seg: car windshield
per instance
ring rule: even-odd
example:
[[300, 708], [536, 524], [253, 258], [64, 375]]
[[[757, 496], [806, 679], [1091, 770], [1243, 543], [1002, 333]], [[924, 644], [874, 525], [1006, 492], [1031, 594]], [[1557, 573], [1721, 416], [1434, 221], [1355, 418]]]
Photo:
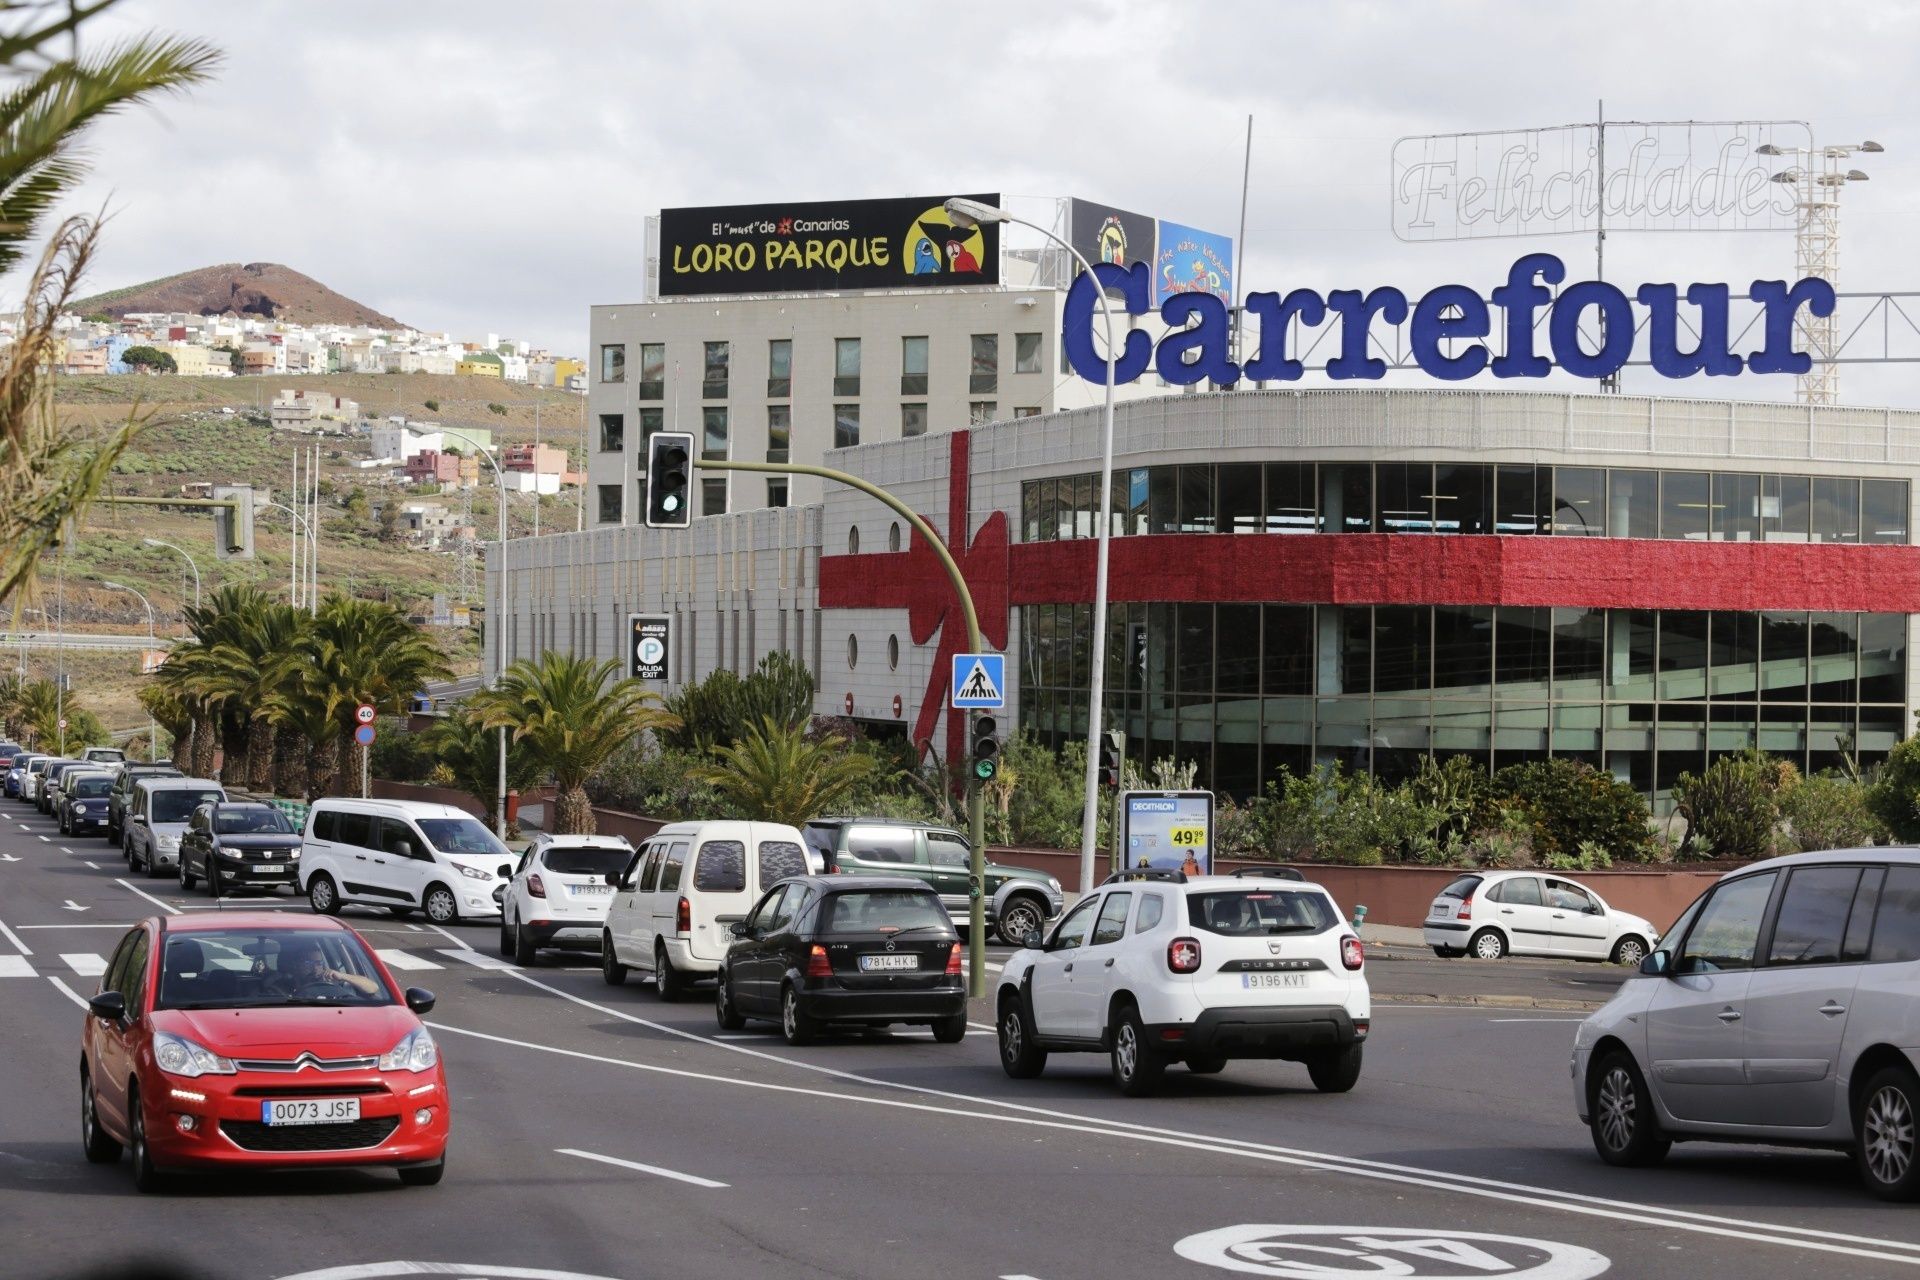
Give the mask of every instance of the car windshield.
[[832, 894], [822, 932], [833, 934], [918, 931], [952, 931], [951, 921], [939, 898], [931, 892], [901, 890], [850, 890]]
[[111, 779], [105, 775], [94, 775], [80, 778], [72, 782], [64, 789], [75, 798], [98, 797], [107, 795], [111, 786]]
[[205, 803], [222, 801], [224, 797], [219, 790], [193, 789], [166, 789], [155, 791], [152, 795], [149, 819], [153, 824], [185, 823], [194, 809]]
[[1269, 889], [1247, 889], [1193, 894], [1188, 900], [1189, 922], [1195, 927], [1226, 936], [1261, 936], [1320, 933], [1336, 924], [1336, 914], [1326, 897], [1318, 892]]
[[366, 949], [354, 935], [348, 932], [254, 928], [198, 931], [166, 934], [156, 1009], [268, 1007], [295, 1005], [390, 1005], [396, 1002]]
[[601, 876], [620, 873], [634, 856], [631, 850], [615, 846], [602, 847], [579, 846], [551, 848], [547, 851], [544, 860], [545, 869], [557, 874]]
[[291, 834], [292, 827], [278, 809], [263, 806], [256, 808], [222, 808], [217, 811], [214, 827], [217, 834], [241, 834], [260, 833]]
[[449, 854], [475, 854], [505, 857], [510, 856], [504, 845], [476, 819], [469, 817], [455, 818], [424, 818], [417, 821], [421, 832], [437, 851]]

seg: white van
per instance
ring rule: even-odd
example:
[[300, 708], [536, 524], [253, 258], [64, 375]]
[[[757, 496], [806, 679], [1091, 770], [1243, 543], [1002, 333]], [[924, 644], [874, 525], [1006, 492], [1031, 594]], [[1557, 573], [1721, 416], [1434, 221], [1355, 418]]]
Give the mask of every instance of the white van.
[[316, 913], [334, 915], [347, 903], [384, 907], [400, 916], [419, 909], [435, 924], [448, 924], [462, 917], [499, 915], [496, 891], [511, 873], [512, 854], [483, 824], [462, 809], [448, 805], [406, 801], [322, 799], [310, 807], [300, 862], [300, 885]]
[[816, 870], [799, 830], [789, 825], [754, 821], [710, 821], [670, 824], [644, 843], [616, 882], [602, 946], [604, 980], [613, 986], [623, 983], [631, 966], [651, 973], [662, 1000], [678, 1000], [695, 978], [714, 976], [734, 939], [729, 927], [744, 918], [765, 887]]
[[135, 783], [127, 801], [122, 844], [130, 868], [143, 871], [152, 878], [178, 866], [180, 842], [194, 810], [204, 803], [227, 800], [226, 792], [217, 781], [173, 776], [144, 776]]

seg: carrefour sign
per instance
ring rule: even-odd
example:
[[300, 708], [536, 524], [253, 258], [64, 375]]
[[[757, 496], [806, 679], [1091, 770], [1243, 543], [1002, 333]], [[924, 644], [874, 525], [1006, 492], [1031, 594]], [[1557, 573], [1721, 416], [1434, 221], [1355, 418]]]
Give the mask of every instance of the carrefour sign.
[[[1801, 374], [1812, 365], [1809, 355], [1793, 348], [1795, 317], [1802, 308], [1817, 318], [1833, 314], [1835, 291], [1825, 280], [1754, 281], [1744, 296], [1761, 307], [1761, 348], [1742, 356], [1729, 351], [1729, 285], [1695, 284], [1687, 287], [1684, 346], [1680, 290], [1673, 284], [1642, 284], [1632, 296], [1610, 282], [1588, 280], [1552, 292], [1567, 276], [1561, 259], [1545, 253], [1522, 256], [1486, 298], [1467, 285], [1441, 285], [1412, 302], [1398, 289], [1268, 292], [1247, 295], [1244, 316], [1259, 345], [1243, 366], [1233, 361], [1228, 306], [1211, 292], [1185, 292], [1168, 295], [1158, 311], [1170, 330], [1157, 343], [1139, 329], [1126, 333], [1112, 373], [1116, 383], [1132, 382], [1152, 369], [1170, 384], [1298, 380], [1305, 366], [1285, 353], [1288, 326], [1339, 325], [1338, 352], [1325, 366], [1332, 379], [1380, 379], [1387, 371], [1386, 362], [1369, 354], [1369, 333], [1377, 320], [1390, 327], [1408, 323], [1409, 351], [1419, 368], [1437, 379], [1459, 382], [1486, 371], [1499, 378], [1544, 378], [1555, 367], [1582, 378], [1605, 379], [1625, 366], [1644, 318], [1650, 364], [1662, 377], [1725, 376], [1743, 372]], [[1097, 263], [1070, 288], [1064, 310], [1063, 345], [1070, 364], [1084, 379], [1105, 383], [1108, 368], [1094, 340], [1099, 287], [1119, 293], [1129, 314], [1147, 314], [1153, 285], [1146, 266]], [[1600, 350], [1589, 352], [1581, 340], [1581, 324], [1590, 311], [1602, 321]], [[1498, 356], [1478, 341], [1499, 332], [1504, 340]], [[1545, 352], [1541, 351], [1537, 317], [1544, 316]]]

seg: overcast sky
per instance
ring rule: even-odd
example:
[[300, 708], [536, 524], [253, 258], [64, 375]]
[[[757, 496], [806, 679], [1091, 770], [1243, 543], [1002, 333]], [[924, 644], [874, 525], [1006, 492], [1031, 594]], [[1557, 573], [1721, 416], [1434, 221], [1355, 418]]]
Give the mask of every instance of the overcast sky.
[[[980, 1], [959, 7], [901, 3], [393, 3], [260, 0], [239, 6], [130, 3], [93, 31], [150, 27], [209, 38], [229, 55], [218, 81], [184, 99], [108, 122], [93, 135], [97, 174], [77, 204], [116, 211], [92, 284], [106, 289], [221, 261], [279, 261], [402, 321], [471, 338], [494, 332], [582, 352], [589, 306], [642, 296], [642, 217], [668, 205], [981, 191], [1027, 196], [1077, 194], [1231, 234], [1238, 219], [1245, 117], [1255, 116], [1243, 278], [1249, 288], [1427, 286], [1454, 279], [1489, 289], [1523, 249], [1558, 252], [1582, 279], [1593, 270], [1590, 236], [1443, 244], [1403, 244], [1390, 231], [1389, 155], [1398, 136], [1586, 122], [1604, 97], [1610, 119], [1803, 119], [1822, 143], [1877, 139], [1887, 152], [1861, 160], [1873, 180], [1846, 189], [1842, 290], [1920, 290], [1920, 143], [1909, 95], [1920, 71], [1920, 8], [1890, 4], [1639, 4], [1150, 3], [1145, 0]], [[1607, 278], [1623, 283], [1791, 277], [1794, 236], [1617, 234], [1608, 241]], [[1846, 402], [1920, 406], [1920, 373], [1848, 368], [1842, 382]], [[1718, 379], [1701, 393], [1790, 397], [1791, 379]]]

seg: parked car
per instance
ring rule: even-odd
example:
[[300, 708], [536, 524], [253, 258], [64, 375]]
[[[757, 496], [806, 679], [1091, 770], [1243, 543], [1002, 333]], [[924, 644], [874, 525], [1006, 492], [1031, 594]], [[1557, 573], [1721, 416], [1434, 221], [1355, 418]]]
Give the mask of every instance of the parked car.
[[18, 744], [6, 739], [0, 739], [0, 778], [11, 770], [13, 758], [25, 750]]
[[103, 746], [87, 747], [82, 753], [80, 759], [85, 762], [97, 764], [118, 764], [126, 761], [126, 752], [119, 748]]
[[616, 885], [602, 941], [603, 978], [611, 985], [623, 984], [631, 967], [648, 970], [663, 1001], [679, 1000], [695, 979], [716, 975], [734, 938], [729, 926], [742, 920], [765, 888], [811, 870], [800, 831], [785, 824], [741, 821], [710, 821], [670, 824], [641, 846]]
[[129, 1151], [135, 1184], [142, 1192], [159, 1190], [175, 1170], [222, 1168], [268, 1169], [357, 1166], [395, 1167], [404, 1183], [429, 1186], [442, 1180], [450, 1122], [450, 1095], [434, 1041], [419, 1019], [435, 1004], [430, 991], [400, 989], [360, 936], [339, 922], [261, 912], [150, 918], [123, 935], [84, 1017], [80, 1076], [82, 1145], [89, 1162], [110, 1164]]
[[115, 775], [113, 785], [109, 792], [107, 812], [106, 837], [109, 842], [124, 848], [124, 818], [134, 783], [145, 777], [181, 777], [183, 773], [169, 762], [131, 763], [120, 765]]
[[300, 886], [315, 913], [332, 915], [347, 903], [383, 907], [401, 916], [420, 909], [436, 925], [500, 913], [495, 891], [512, 871], [512, 855], [493, 833], [468, 813], [454, 806], [407, 801], [323, 799], [311, 806], [302, 844]]
[[10, 798], [23, 799], [24, 782], [29, 766], [33, 760], [40, 757], [38, 753], [22, 751], [15, 754], [6, 774], [4, 784], [5, 795]]
[[[809, 844], [823, 855], [827, 868], [853, 873], [908, 875], [922, 880], [937, 891], [956, 926], [969, 924], [971, 904], [969, 888], [971, 845], [965, 837], [950, 828], [882, 819], [821, 819], [808, 822], [805, 832]], [[1058, 916], [1064, 904], [1058, 879], [1033, 869], [988, 862], [984, 887], [986, 923], [1007, 944], [1017, 946], [1029, 934]]]
[[181, 842], [193, 811], [205, 803], [227, 799], [222, 785], [210, 779], [148, 776], [135, 781], [124, 821], [124, 848], [129, 867], [154, 878], [177, 866]]
[[614, 883], [634, 859], [635, 851], [626, 839], [618, 836], [541, 834], [522, 855], [501, 895], [500, 954], [512, 956], [522, 965], [533, 966], [540, 948], [565, 945], [599, 946], [612, 900]]
[[1567, 878], [1530, 871], [1491, 871], [1462, 874], [1449, 883], [1431, 903], [1423, 928], [1424, 941], [1440, 956], [1497, 959], [1509, 954], [1569, 957], [1636, 965], [1660, 939], [1659, 931], [1646, 919], [1608, 906], [1596, 892]]
[[281, 811], [268, 803], [228, 801], [206, 803], [194, 809], [180, 842], [178, 867], [181, 889], [190, 891], [203, 876], [210, 896], [217, 899], [236, 889], [270, 889], [295, 885], [303, 838]]
[[99, 768], [81, 760], [59, 760], [49, 764], [42, 779], [35, 805], [45, 815], [57, 817], [56, 807], [61, 799], [63, 778], [70, 772]]
[[64, 835], [76, 835], [104, 825], [106, 818], [106, 804], [113, 777], [104, 769], [73, 771], [63, 779], [61, 801], [57, 814], [60, 833]]
[[1364, 972], [1364, 949], [1326, 889], [1316, 884], [1271, 876], [1199, 876], [1159, 870], [1120, 872], [1070, 910], [1045, 940], [1035, 934], [1005, 964], [996, 989], [996, 1022], [1002, 1068], [1015, 1079], [1038, 1076], [1052, 1052], [1107, 1052], [1116, 1086], [1129, 1096], [1155, 1092], [1169, 1063], [1179, 1061], [1196, 1074], [1216, 1074], [1233, 1058], [1282, 1059], [1304, 1063], [1316, 1089], [1344, 1093], [1357, 1083], [1370, 1024], [1370, 992]]
[[729, 926], [733, 937], [716, 980], [716, 1019], [723, 1030], [739, 1030], [749, 1018], [777, 1021], [789, 1045], [805, 1045], [830, 1025], [928, 1025], [941, 1043], [959, 1043], [967, 1029], [967, 997], [959, 938], [940, 899], [924, 882], [907, 876], [800, 876], [768, 888], [744, 920]]
[[40, 787], [44, 779], [46, 770], [54, 763], [63, 761], [67, 758], [47, 755], [30, 756], [21, 784], [20, 793], [21, 799], [37, 807]]
[[1866, 848], [1777, 857], [1728, 873], [1687, 909], [1608, 1004], [1585, 1020], [1577, 1032], [1571, 1062], [1576, 1106], [1603, 1161], [1624, 1167], [1658, 1164], [1674, 1141], [1709, 1140], [1825, 1147], [1850, 1151], [1867, 1191], [1889, 1201], [1920, 1199], [1920, 1082], [1913, 1060], [1920, 995], [1920, 849]]

